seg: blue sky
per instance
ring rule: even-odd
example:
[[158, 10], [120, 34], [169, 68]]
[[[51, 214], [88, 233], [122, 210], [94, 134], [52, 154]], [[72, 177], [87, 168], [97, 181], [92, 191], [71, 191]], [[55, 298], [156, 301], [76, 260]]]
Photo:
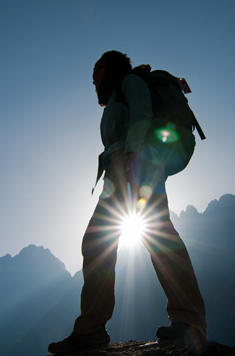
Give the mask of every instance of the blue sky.
[[234, 22], [235, 4], [234, 0], [200, 0], [196, 1], [152, 0], [141, 1], [125, 0], [86, 0], [1, 0], [0, 7], [0, 95], [1, 99], [0, 106], [0, 257], [8, 253], [15, 255], [24, 247], [31, 243], [48, 248], [66, 264], [66, 268], [72, 273], [81, 268], [80, 246], [82, 237], [102, 187], [100, 182], [92, 198], [91, 191], [96, 175], [98, 154], [103, 150], [99, 134], [99, 127], [102, 110], [98, 105], [92, 79], [93, 65], [103, 52], [114, 49], [127, 53], [134, 65], [149, 63], [153, 69], [164, 69], [177, 76], [186, 78], [192, 90], [188, 97], [189, 102], [208, 139], [202, 142], [196, 132], [197, 145], [195, 154], [188, 168], [178, 175], [168, 179], [167, 188], [170, 209], [178, 214], [189, 205], [194, 205], [200, 213], [205, 210], [209, 202], [227, 193], [235, 194], [234, 179], [234, 70], [235, 56], [234, 41], [235, 27]]

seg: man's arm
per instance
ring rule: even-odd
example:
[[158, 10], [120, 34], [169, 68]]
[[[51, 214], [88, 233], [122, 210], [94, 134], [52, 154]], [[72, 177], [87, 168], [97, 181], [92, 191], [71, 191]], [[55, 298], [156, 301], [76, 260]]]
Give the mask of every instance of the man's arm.
[[124, 95], [130, 110], [130, 124], [126, 140], [125, 151], [125, 162], [124, 162], [127, 178], [129, 180], [131, 172], [130, 171], [131, 164], [140, 150], [145, 138], [147, 132], [150, 126], [152, 117], [152, 109], [151, 96], [150, 91], [147, 84], [139, 77], [135, 75], [128, 75], [123, 81], [122, 88]]
[[126, 140], [125, 153], [135, 152], [138, 153], [145, 139], [146, 134], [151, 124], [151, 120], [153, 115], [152, 111], [151, 94], [148, 86], [146, 82], [136, 75], [132, 74], [125, 77], [122, 84], [122, 89], [130, 111], [130, 123]]

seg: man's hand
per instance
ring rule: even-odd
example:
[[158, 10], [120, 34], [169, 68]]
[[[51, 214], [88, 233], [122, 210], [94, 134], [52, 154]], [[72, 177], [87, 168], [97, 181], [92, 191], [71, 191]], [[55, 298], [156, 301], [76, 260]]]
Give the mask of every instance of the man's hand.
[[137, 154], [136, 152], [127, 152], [129, 153], [125, 153], [124, 164], [125, 172], [127, 181], [130, 182], [131, 180], [131, 165], [135, 158], [136, 158]]

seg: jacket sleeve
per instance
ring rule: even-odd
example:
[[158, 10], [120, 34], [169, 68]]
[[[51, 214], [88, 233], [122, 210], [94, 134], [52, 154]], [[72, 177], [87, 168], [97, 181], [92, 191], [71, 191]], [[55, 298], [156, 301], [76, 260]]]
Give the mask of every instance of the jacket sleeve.
[[146, 82], [136, 75], [130, 74], [125, 77], [122, 84], [122, 90], [130, 110], [130, 123], [127, 135], [125, 149], [125, 153], [132, 152], [139, 152], [140, 148], [144, 141], [147, 132], [150, 126], [152, 117], [153, 116], [152, 109], [151, 96], [150, 91]]

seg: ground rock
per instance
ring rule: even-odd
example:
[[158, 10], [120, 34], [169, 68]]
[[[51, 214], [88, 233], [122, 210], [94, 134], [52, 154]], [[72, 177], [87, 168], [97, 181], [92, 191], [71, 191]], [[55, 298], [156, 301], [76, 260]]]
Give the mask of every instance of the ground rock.
[[222, 344], [214, 342], [208, 342], [208, 344], [204, 350], [193, 349], [190, 347], [185, 345], [182, 341], [160, 342], [155, 341], [151, 342], [138, 342], [130, 340], [123, 343], [111, 343], [107, 346], [101, 349], [94, 349], [72, 354], [65, 356], [199, 356], [235, 356], [235, 347], [232, 348]]

